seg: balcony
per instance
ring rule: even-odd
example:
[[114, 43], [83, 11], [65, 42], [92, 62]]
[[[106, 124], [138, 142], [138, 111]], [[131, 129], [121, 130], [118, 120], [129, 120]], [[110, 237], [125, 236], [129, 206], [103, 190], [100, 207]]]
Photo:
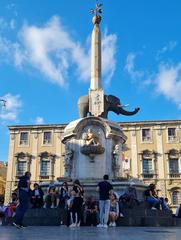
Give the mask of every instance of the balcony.
[[46, 139], [48, 140], [43, 140], [43, 145], [50, 145], [51, 143], [51, 139]]
[[155, 174], [156, 175], [154, 171], [152, 170], [143, 170], [143, 173], [141, 174], [143, 178], [147, 179], [154, 178]]
[[151, 142], [152, 140], [150, 136], [142, 136], [142, 142]]
[[24, 170], [22, 171], [17, 171], [16, 173], [16, 177], [19, 178], [19, 177], [24, 175], [26, 171]]
[[20, 140], [20, 145], [28, 145], [28, 140]]
[[39, 178], [42, 179], [49, 179], [50, 176], [48, 172], [43, 172], [43, 170], [40, 174]]
[[177, 136], [173, 135], [169, 136], [168, 137], [168, 142], [177, 142], [178, 140]]
[[173, 178], [171, 179], [176, 178], [180, 178], [181, 174], [181, 173], [175, 172], [170, 172], [169, 174], [169, 178]]

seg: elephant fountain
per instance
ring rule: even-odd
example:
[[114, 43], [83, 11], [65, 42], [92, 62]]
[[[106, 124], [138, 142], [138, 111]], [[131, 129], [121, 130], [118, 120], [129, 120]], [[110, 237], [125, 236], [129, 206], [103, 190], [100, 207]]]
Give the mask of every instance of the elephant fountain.
[[[136, 107], [134, 111], [126, 111], [121, 105], [120, 100], [118, 97], [111, 95], [104, 95], [104, 111], [101, 115], [100, 117], [105, 118], [109, 117], [108, 116], [108, 112], [111, 111], [119, 115], [120, 114], [128, 116], [134, 115], [141, 109]], [[88, 114], [91, 115], [89, 112], [89, 96], [87, 95], [83, 96], [81, 96], [78, 101], [78, 106], [80, 118], [88, 117], [87, 116]]]

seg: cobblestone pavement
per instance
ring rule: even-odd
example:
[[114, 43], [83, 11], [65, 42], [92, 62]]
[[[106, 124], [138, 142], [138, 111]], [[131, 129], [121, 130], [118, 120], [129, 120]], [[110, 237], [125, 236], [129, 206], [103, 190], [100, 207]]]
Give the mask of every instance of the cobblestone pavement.
[[99, 229], [95, 227], [83, 227], [72, 229], [63, 226], [59, 227], [28, 227], [25, 229], [16, 229], [15, 227], [7, 226], [0, 226], [0, 240], [62, 240], [118, 240], [116, 239], [123, 240], [181, 240], [181, 228], [175, 227], [160, 228], [140, 227], [120, 227], [104, 229]]

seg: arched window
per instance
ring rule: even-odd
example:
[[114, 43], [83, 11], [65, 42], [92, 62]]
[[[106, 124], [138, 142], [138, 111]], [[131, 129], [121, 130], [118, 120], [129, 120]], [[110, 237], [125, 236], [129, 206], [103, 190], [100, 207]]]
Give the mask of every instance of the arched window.
[[154, 168], [155, 169], [154, 163], [155, 157], [155, 153], [147, 149], [148, 150], [144, 150], [141, 154], [140, 152], [142, 164], [142, 174], [143, 178], [153, 178], [155, 174]]
[[178, 205], [179, 204], [180, 196], [180, 192], [176, 190], [172, 192], [172, 204], [174, 205]]
[[179, 168], [179, 154], [178, 150], [174, 149], [170, 149], [168, 153], [167, 152], [168, 156], [168, 160], [169, 174], [170, 178], [176, 178], [180, 177]]
[[43, 179], [47, 179], [51, 177], [53, 178], [54, 176], [54, 169], [55, 155], [52, 154], [47, 152], [43, 152], [39, 155], [40, 159], [40, 178]]

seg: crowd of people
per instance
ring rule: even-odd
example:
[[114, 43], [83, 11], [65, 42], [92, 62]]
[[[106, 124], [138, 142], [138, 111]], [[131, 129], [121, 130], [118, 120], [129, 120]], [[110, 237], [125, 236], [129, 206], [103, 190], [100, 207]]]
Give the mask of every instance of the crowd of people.
[[[1, 213], [3, 213], [6, 221], [10, 218], [13, 218], [13, 225], [19, 228], [24, 227], [23, 222], [23, 218], [25, 213], [29, 207], [34, 208], [62, 208], [66, 213], [66, 225], [70, 227], [78, 227], [81, 225], [89, 225], [107, 228], [108, 226], [115, 227], [118, 217], [124, 217], [122, 210], [125, 206], [129, 208], [139, 205], [139, 202], [137, 198], [136, 188], [134, 187], [134, 183], [130, 183], [124, 193], [120, 196], [115, 192], [112, 185], [109, 181], [109, 175], [104, 175], [102, 181], [98, 183], [96, 190], [99, 196], [99, 200], [92, 196], [85, 197], [84, 189], [78, 179], [73, 182], [73, 186], [68, 186], [67, 182], [63, 183], [60, 189], [58, 189], [54, 186], [49, 187], [47, 194], [46, 195], [37, 182], [36, 184], [35, 182], [33, 190], [30, 189], [30, 180], [31, 174], [27, 171], [24, 176], [20, 177], [18, 185], [18, 193], [14, 192], [12, 195], [12, 201], [1, 209]], [[168, 203], [168, 199], [162, 197], [159, 198], [154, 184], [150, 184], [148, 188], [145, 192], [145, 199], [153, 210], [163, 210], [170, 211]], [[178, 211], [177, 209], [177, 217], [181, 216], [181, 205]], [[65, 223], [62, 219], [61, 224]]]

